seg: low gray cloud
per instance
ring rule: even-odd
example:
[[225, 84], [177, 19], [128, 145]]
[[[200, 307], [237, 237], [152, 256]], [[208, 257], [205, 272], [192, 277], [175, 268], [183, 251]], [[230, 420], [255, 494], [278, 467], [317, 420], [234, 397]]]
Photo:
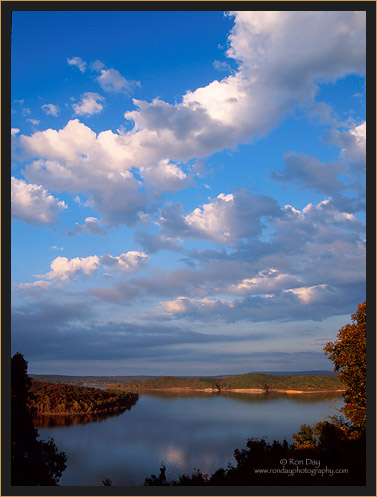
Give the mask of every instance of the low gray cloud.
[[341, 148], [340, 155], [343, 160], [350, 162], [357, 166], [360, 172], [365, 171], [366, 151], [366, 123], [365, 121], [358, 125], [355, 124], [348, 129], [341, 131], [338, 129], [333, 129], [325, 140], [328, 142], [336, 145]]
[[152, 271], [151, 276], [130, 278], [126, 281], [121, 281], [110, 287], [99, 287], [88, 290], [90, 294], [100, 298], [108, 302], [116, 302], [123, 305], [129, 305], [136, 300], [142, 299], [144, 302], [151, 299], [176, 297], [178, 295], [185, 295], [193, 297], [198, 296], [202, 297], [222, 293], [225, 287], [244, 278], [245, 274], [249, 274], [253, 269], [248, 261], [223, 260], [221, 261], [212, 261], [193, 269], [179, 268], [169, 272], [163, 271], [157, 268]]
[[[358, 245], [362, 240], [362, 236], [365, 231], [365, 226], [352, 214], [337, 209], [332, 199], [327, 199], [315, 205], [310, 203], [300, 211], [289, 205], [285, 206], [283, 215], [279, 219], [275, 219], [271, 225], [273, 229], [270, 238], [276, 253], [281, 253], [287, 255], [291, 255], [305, 252], [309, 244], [319, 246], [334, 243], [341, 241], [352, 244]], [[346, 248], [350, 249], [350, 245]]]
[[86, 301], [72, 302], [58, 303], [53, 300], [41, 298], [31, 304], [20, 306], [12, 310], [12, 327], [16, 333], [20, 331], [27, 331], [31, 337], [40, 330], [48, 331], [50, 329], [53, 337], [53, 332], [57, 327], [71, 323], [77, 320], [87, 319], [93, 316], [93, 311], [90, 304]]
[[[327, 285], [320, 285], [309, 287], [293, 288], [268, 297], [258, 296], [249, 296], [232, 300], [220, 299], [196, 299], [182, 298], [175, 301], [161, 303], [168, 311], [161, 314], [160, 319], [180, 319], [185, 318], [191, 321], [209, 322], [218, 321], [229, 323], [234, 323], [242, 321], [257, 322], [288, 322], [298, 320], [306, 320], [321, 321], [329, 317], [346, 314], [350, 309], [354, 308], [365, 299], [365, 287], [363, 284], [340, 286], [336, 289]], [[158, 320], [158, 315], [153, 317]]]
[[[130, 373], [140, 370], [145, 374], [153, 368], [153, 374], [199, 374], [243, 373], [271, 369], [316, 369], [325, 366], [325, 357], [321, 351], [284, 352], [279, 350], [280, 346], [271, 339], [272, 328], [261, 327], [241, 333], [231, 329], [227, 333], [219, 332], [205, 333], [186, 323], [152, 322], [138, 323], [120, 319], [100, 320], [98, 310], [93, 302], [83, 301], [69, 301], [58, 305], [43, 299], [37, 303], [14, 308], [12, 314], [12, 354], [18, 351], [24, 354], [29, 363], [29, 369], [34, 372], [56, 373], [61, 367], [65, 373], [68, 364], [70, 374], [85, 374], [86, 369], [89, 374], [120, 374], [124, 369]], [[268, 339], [268, 351], [264, 349], [263, 342]], [[279, 335], [279, 329], [275, 330], [275, 335]], [[258, 351], [253, 350], [256, 344]]]
[[271, 178], [282, 183], [296, 183], [306, 189], [312, 189], [320, 193], [324, 193], [330, 195], [336, 193], [345, 188], [344, 183], [338, 179], [338, 175], [344, 172], [345, 168], [339, 165], [330, 163], [322, 163], [315, 157], [304, 153], [286, 152], [284, 156], [285, 167], [280, 171], [271, 172]]
[[167, 250], [175, 252], [179, 252], [182, 251], [182, 247], [175, 242], [177, 241], [158, 235], [160, 234], [151, 234], [147, 232], [141, 231], [137, 231], [134, 237], [136, 242], [141, 245], [144, 251], [150, 254], [156, 253], [161, 250]]
[[[255, 238], [244, 239], [239, 249], [227, 249], [183, 250], [186, 268], [178, 268], [169, 272], [156, 269], [147, 277], [137, 277], [122, 281], [112, 286], [92, 289], [90, 293], [102, 300], [127, 305], [137, 301], [153, 305], [157, 298], [161, 302], [170, 301], [183, 311], [169, 317], [184, 317], [188, 319], [212, 319], [228, 321], [244, 320], [257, 321], [265, 319], [281, 319], [298, 320], [304, 318], [315, 319], [345, 312], [348, 304], [356, 305], [365, 298], [365, 226], [352, 214], [337, 210], [335, 201], [328, 199], [315, 205], [309, 204], [301, 211], [289, 206], [279, 211], [280, 215], [269, 222], [270, 231], [265, 241]], [[165, 313], [147, 311], [146, 316], [162, 319]], [[173, 211], [169, 221], [174, 224], [173, 219], [182, 224], [180, 217], [175, 218]], [[223, 295], [230, 299], [239, 296], [246, 297], [241, 299], [222, 301]]]
[[[31, 360], [90, 360], [125, 359], [129, 358], [167, 356], [172, 355], [171, 347], [176, 345], [205, 344], [217, 344], [225, 342], [235, 342], [246, 339], [242, 335], [208, 334], [195, 331], [186, 326], [173, 326], [155, 323], [138, 323], [123, 321], [102, 320], [96, 319], [93, 308], [89, 310], [82, 305], [70, 302], [58, 305], [54, 304], [50, 305], [46, 302], [40, 302], [37, 309], [33, 306], [12, 309], [12, 353], [19, 351]], [[255, 334], [248, 337], [249, 340], [262, 340], [264, 334]]]
[[[239, 353], [214, 349], [207, 351], [197, 350], [194, 354], [190, 348], [181, 348], [166, 354], [160, 353], [144, 357], [140, 355], [133, 358], [114, 360], [59, 360], [53, 361], [46, 359], [29, 361], [29, 370], [35, 374], [46, 374], [50, 373], [61, 374], [67, 374], [92, 375], [94, 370], [98, 375], [141, 374], [162, 375], [204, 375], [242, 374], [251, 372], [280, 371], [304, 371], [321, 369], [331, 371], [332, 365], [322, 352], [308, 351], [287, 353], [283, 352], [253, 352], [252, 350]], [[239, 400], [246, 401], [245, 395], [240, 394]], [[296, 398], [297, 402], [305, 401], [305, 397]]]

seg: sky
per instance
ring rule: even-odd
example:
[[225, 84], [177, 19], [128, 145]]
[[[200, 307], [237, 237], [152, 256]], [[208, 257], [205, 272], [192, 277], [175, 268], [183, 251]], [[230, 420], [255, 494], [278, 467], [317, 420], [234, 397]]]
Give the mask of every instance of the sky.
[[365, 12], [340, 11], [140, 12], [50, 12], [14, 11], [12, 26], [11, 94], [12, 120], [11, 197], [12, 353], [21, 352], [29, 363], [29, 372], [36, 374], [106, 375], [215, 375], [267, 371], [332, 370], [332, 364], [322, 351], [325, 344], [333, 339], [365, 299], [365, 147], [366, 141]]

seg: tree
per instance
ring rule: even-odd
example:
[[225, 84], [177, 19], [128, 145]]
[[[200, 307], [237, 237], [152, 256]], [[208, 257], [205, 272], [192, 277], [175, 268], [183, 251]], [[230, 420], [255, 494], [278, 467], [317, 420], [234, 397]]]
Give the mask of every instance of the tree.
[[292, 446], [296, 449], [312, 448], [316, 447], [316, 440], [314, 430], [312, 426], [306, 424], [302, 424], [299, 431], [297, 434], [293, 434], [292, 436], [295, 441]]
[[334, 371], [339, 373], [339, 378], [347, 387], [344, 396], [345, 406], [341, 409], [357, 430], [365, 430], [366, 426], [366, 301], [358, 306], [358, 311], [351, 316], [353, 324], [348, 324], [341, 328], [337, 336], [338, 340], [333, 343], [329, 342], [324, 348], [325, 354], [328, 355], [334, 364]]
[[145, 482], [145, 486], [170, 486], [170, 482], [167, 482], [166, 475], [166, 467], [163, 463], [160, 468], [160, 473], [158, 477], [155, 476], [157, 475], [152, 474], [150, 478], [146, 478]]
[[31, 405], [32, 397], [30, 391], [31, 381], [27, 373], [27, 363], [22, 354], [16, 352], [11, 361], [11, 485], [49, 485], [56, 486], [62, 473], [65, 469], [67, 457], [63, 451], [59, 453], [52, 438], [47, 442], [36, 440], [39, 436], [38, 432], [33, 425]]

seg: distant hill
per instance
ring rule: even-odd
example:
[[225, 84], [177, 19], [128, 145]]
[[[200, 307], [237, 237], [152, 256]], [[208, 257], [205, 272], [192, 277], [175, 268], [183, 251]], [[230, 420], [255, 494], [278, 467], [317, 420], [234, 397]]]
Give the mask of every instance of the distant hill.
[[157, 377], [137, 376], [75, 376], [53, 375], [29, 375], [36, 380], [62, 384], [81, 385], [132, 392], [137, 392], [154, 390], [223, 392], [228, 391], [242, 391], [252, 393], [275, 391], [305, 392], [334, 391], [344, 389], [337, 376], [327, 371], [323, 374], [319, 371], [314, 371], [304, 375], [299, 372], [277, 374], [276, 372], [270, 374], [264, 373], [251, 373], [240, 375], [227, 375], [215, 377], [186, 377], [164, 376]]
[[326, 370], [313, 370], [309, 371], [302, 371], [280, 372], [282, 371], [276, 372], [268, 372], [270, 371], [257, 372], [247, 373], [250, 374], [259, 374], [280, 375], [282, 376], [291, 375], [336, 375], [336, 373], [332, 371]]
[[[94, 382], [98, 383], [109, 382], [121, 382], [138, 381], [148, 379], [161, 378], [161, 376], [143, 375], [115, 376], [83, 376], [69, 375], [47, 374], [29, 374], [30, 377], [41, 381], [46, 381], [60, 383], [74, 383], [81, 382], [79, 383]], [[304, 375], [337, 375], [334, 372], [326, 370], [313, 370], [309, 371], [294, 371], [289, 372], [279, 371], [277, 372], [273, 371], [251, 372], [245, 374], [262, 374], [283, 376]], [[238, 376], [242, 376], [246, 373], [241, 373], [239, 374], [230, 374], [210, 376], [200, 376], [204, 378], [229, 378]], [[198, 376], [177, 375], [176, 378], [197, 378]]]
[[44, 374], [28, 374], [31, 378], [36, 380], [57, 383], [80, 384], [86, 384], [84, 383], [93, 384], [102, 384], [108, 382], [122, 382], [135, 381], [149, 379], [153, 378], [157, 378], [157, 376], [146, 376], [142, 375], [134, 376], [82, 376], [66, 375]]

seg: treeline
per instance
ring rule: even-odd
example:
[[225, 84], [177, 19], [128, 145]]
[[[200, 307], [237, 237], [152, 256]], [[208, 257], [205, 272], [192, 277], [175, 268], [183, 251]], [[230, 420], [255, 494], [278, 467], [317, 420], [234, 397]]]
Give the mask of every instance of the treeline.
[[61, 384], [56, 384], [45, 382], [33, 381], [31, 387], [31, 397], [29, 401], [29, 406], [34, 414], [93, 414], [106, 413], [118, 410], [124, 410], [133, 406], [138, 399], [138, 394], [130, 393], [108, 391], [92, 388]]
[[236, 376], [223, 380], [222, 387], [225, 389], [241, 389], [258, 388], [266, 390], [298, 390], [309, 391], [332, 390], [341, 390], [343, 386], [336, 375], [286, 375], [248, 374], [244, 375]]
[[81, 386], [89, 386], [115, 385], [117, 384], [131, 381], [142, 380], [157, 377], [155, 376], [138, 375], [118, 376], [81, 376], [65, 375], [43, 374], [29, 374], [30, 378], [37, 381], [47, 382], [54, 383], [58, 383], [71, 384]]
[[119, 388], [133, 392], [147, 390], [172, 389], [183, 389], [223, 391], [239, 389], [251, 389], [267, 391], [288, 390], [303, 391], [307, 392], [314, 391], [329, 391], [342, 390], [343, 386], [336, 375], [275, 375], [251, 373], [251, 374], [240, 375], [223, 378], [197, 377], [195, 378], [183, 378], [171, 376], [167, 376], [139, 381], [135, 381], [123, 383]]

